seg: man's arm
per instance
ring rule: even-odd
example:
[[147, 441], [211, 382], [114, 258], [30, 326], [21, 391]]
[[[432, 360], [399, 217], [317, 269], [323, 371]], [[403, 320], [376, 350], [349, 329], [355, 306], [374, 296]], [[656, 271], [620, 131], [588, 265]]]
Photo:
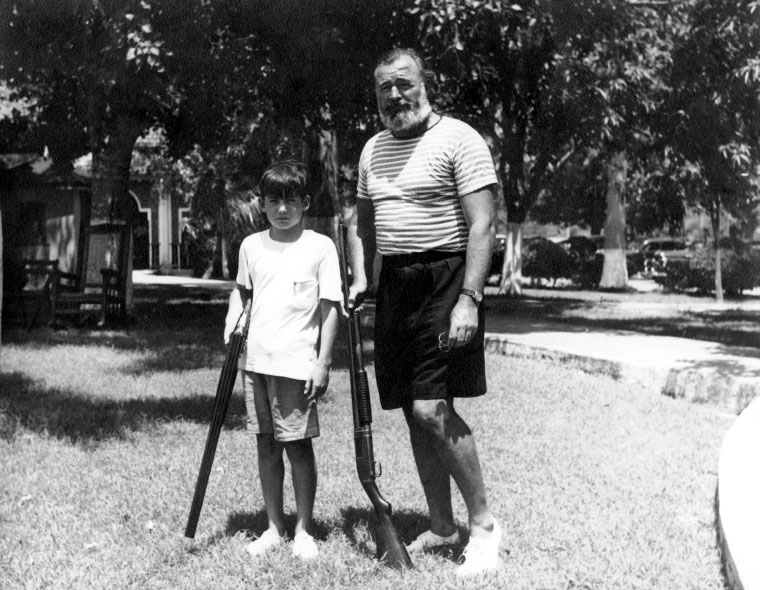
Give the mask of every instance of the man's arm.
[[349, 290], [349, 303], [353, 304], [357, 299], [361, 301], [361, 297], [366, 291], [371, 277], [367, 278], [366, 265], [374, 262], [375, 252], [375, 235], [374, 208], [370, 199], [357, 199], [356, 209], [350, 216], [346, 216], [347, 234], [347, 242], [349, 253], [349, 261], [353, 277]]
[[[491, 260], [494, 234], [494, 199], [492, 187], [489, 186], [461, 197], [464, 214], [469, 229], [465, 273], [463, 288], [483, 292], [484, 287]], [[451, 314], [449, 338], [450, 344], [455, 347], [464, 345], [474, 336], [478, 326], [478, 309], [471, 297], [461, 294]]]

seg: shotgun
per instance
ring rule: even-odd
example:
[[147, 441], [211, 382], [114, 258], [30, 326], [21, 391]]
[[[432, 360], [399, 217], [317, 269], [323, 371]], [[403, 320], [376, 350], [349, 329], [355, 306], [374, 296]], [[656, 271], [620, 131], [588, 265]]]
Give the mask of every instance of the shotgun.
[[238, 360], [244, 348], [250, 323], [250, 316], [252, 297], [249, 297], [230, 337], [229, 346], [218, 383], [211, 421], [190, 511], [185, 531], [185, 537], [194, 538], [200, 513], [202, 507], [220, 433], [224, 424], [238, 371]]
[[361, 483], [373, 506], [375, 519], [374, 527], [378, 559], [384, 560], [386, 564], [397, 569], [412, 568], [412, 563], [407, 551], [391, 519], [392, 506], [381, 494], [375, 481], [378, 474], [375, 467], [372, 432], [371, 404], [367, 374], [365, 370], [360, 329], [360, 319], [361, 307], [356, 308], [348, 302], [348, 269], [346, 243], [347, 227], [340, 221], [338, 236], [341, 273], [343, 280], [343, 291], [344, 303], [347, 314], [347, 335], [354, 430], [354, 440], [357, 472]]

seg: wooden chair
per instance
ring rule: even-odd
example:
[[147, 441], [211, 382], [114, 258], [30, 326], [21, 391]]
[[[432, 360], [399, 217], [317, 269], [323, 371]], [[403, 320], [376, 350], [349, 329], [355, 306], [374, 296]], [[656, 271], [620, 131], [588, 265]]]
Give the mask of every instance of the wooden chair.
[[58, 264], [58, 260], [22, 260], [20, 264], [22, 280], [19, 288], [10, 290], [5, 296], [5, 308], [8, 318], [14, 317], [21, 318], [27, 326], [27, 330], [31, 330], [45, 308], [49, 311], [51, 322], [55, 317], [55, 313]]
[[114, 319], [121, 321], [126, 320], [126, 294], [130, 233], [128, 225], [118, 224], [101, 224], [88, 227], [82, 233], [79, 243], [80, 248], [77, 273], [58, 272], [55, 310], [57, 315], [75, 314], [80, 323], [83, 319], [83, 315], [93, 310], [98, 310], [98, 324], [102, 326]]

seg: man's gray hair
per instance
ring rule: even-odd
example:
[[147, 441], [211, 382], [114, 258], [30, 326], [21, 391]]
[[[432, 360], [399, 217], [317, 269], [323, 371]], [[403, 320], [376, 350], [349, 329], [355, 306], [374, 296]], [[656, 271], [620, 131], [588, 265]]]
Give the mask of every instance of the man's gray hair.
[[380, 66], [390, 64], [403, 56], [408, 56], [414, 61], [420, 71], [425, 88], [429, 98], [436, 88], [436, 78], [434, 72], [429, 68], [425, 59], [413, 48], [395, 47], [381, 54], [375, 69]]

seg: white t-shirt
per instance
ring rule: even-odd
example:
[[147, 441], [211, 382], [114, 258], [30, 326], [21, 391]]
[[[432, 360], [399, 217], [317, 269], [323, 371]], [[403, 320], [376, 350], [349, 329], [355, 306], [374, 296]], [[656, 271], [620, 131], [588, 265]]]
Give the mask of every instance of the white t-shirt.
[[359, 164], [357, 197], [361, 199], [371, 199], [374, 209], [378, 253], [383, 255], [402, 254], [429, 250], [458, 251], [466, 250], [468, 239], [468, 228], [459, 198], [497, 182], [492, 156], [483, 138], [469, 124], [445, 116], [423, 134], [412, 138], [396, 138], [387, 130], [372, 137], [363, 148]]
[[240, 369], [304, 380], [310, 376], [317, 357], [317, 345], [321, 322], [319, 300], [342, 301], [342, 293], [338, 258], [334, 243], [328, 237], [306, 229], [297, 241], [290, 243], [273, 241], [268, 230], [247, 236], [241, 244], [237, 278], [236, 282], [253, 292], [251, 319], [245, 354], [241, 356]]

